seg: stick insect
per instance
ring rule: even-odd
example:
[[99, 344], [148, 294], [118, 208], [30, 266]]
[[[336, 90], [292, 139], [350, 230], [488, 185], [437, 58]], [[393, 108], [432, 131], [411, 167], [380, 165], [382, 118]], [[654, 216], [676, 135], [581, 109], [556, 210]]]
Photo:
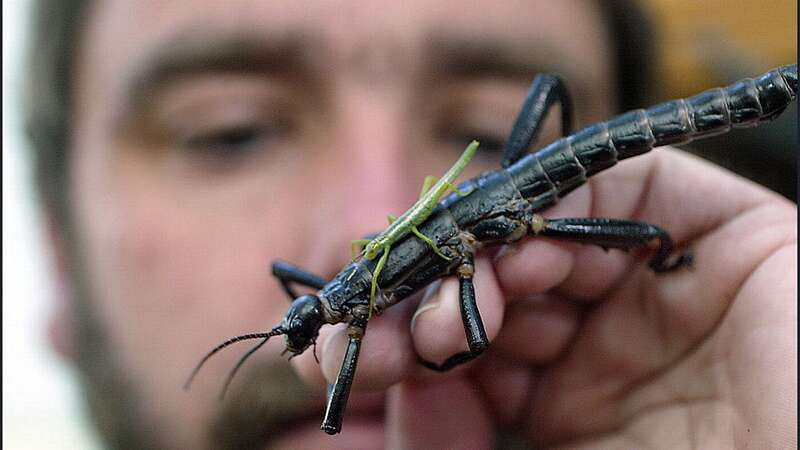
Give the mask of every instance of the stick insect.
[[[299, 355], [315, 342], [322, 325], [346, 322], [349, 341], [336, 382], [330, 387], [322, 430], [329, 434], [339, 434], [363, 339], [373, 309], [378, 314], [442, 277], [453, 275], [459, 278], [461, 314], [469, 350], [451, 356], [441, 363], [419, 360], [422, 365], [434, 371], [446, 371], [475, 359], [490, 346], [477, 306], [473, 283], [475, 253], [482, 247], [514, 243], [526, 237], [542, 236], [624, 250], [647, 247], [658, 242], [648, 266], [657, 274], [674, 270], [691, 263], [690, 253], [674, 254], [671, 236], [657, 225], [629, 220], [597, 217], [547, 219], [539, 214], [593, 176], [625, 159], [646, 153], [656, 146], [675, 144], [728, 132], [733, 128], [752, 127], [777, 118], [797, 96], [797, 65], [780, 67], [754, 79], [747, 78], [724, 88], [712, 89], [691, 97], [629, 112], [571, 134], [572, 103], [564, 83], [555, 75], [537, 75], [508, 138], [501, 167], [460, 184], [459, 188], [470, 195], [449, 194], [436, 203], [455, 178], [445, 177], [430, 190], [424, 189], [421, 201], [388, 228], [384, 235], [370, 241], [360, 256], [329, 280], [282, 261], [273, 262], [273, 273], [293, 301], [281, 323], [266, 332], [237, 336], [215, 347], [197, 364], [186, 385], [212, 355], [233, 343], [254, 338], [262, 341], [242, 356], [227, 378], [225, 387], [245, 360], [273, 336], [285, 335], [287, 351]], [[562, 138], [533, 153], [526, 152], [535, 141], [547, 112], [555, 103], [561, 103]], [[451, 170], [460, 172], [478, 144], [474, 142]], [[298, 296], [291, 287], [292, 282], [319, 290], [314, 294]], [[380, 261], [374, 261], [379, 251], [384, 251]]]

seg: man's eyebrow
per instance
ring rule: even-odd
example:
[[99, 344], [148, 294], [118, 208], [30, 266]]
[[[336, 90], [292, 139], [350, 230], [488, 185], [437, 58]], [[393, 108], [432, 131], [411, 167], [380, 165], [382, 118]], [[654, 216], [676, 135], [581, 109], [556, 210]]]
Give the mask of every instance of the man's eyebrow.
[[597, 95], [592, 92], [591, 76], [583, 72], [579, 63], [573, 58], [567, 57], [557, 42], [536, 41], [534, 46], [527, 42], [510, 41], [501, 37], [492, 37], [443, 33], [438, 33], [428, 39], [425, 51], [426, 61], [433, 73], [449, 77], [462, 77], [468, 79], [495, 77], [530, 83], [537, 74], [547, 73], [560, 75], [569, 88], [575, 107], [585, 106], [590, 99]]
[[432, 37], [428, 42], [426, 54], [434, 72], [450, 75], [473, 77], [494, 76], [530, 80], [536, 73], [559, 71], [557, 50], [548, 46], [541, 41], [532, 46], [506, 42], [505, 40], [480, 37], [443, 34], [439, 34]]
[[223, 72], [265, 74], [288, 74], [302, 71], [309, 68], [313, 59], [311, 53], [316, 46], [312, 45], [313, 39], [306, 35], [293, 35], [277, 36], [270, 39], [254, 38], [242, 35], [217, 35], [213, 33], [190, 33], [180, 35], [168, 41], [145, 57], [123, 88], [125, 103], [123, 115], [134, 112], [145, 106], [155, 92], [169, 82], [182, 77], [206, 73], [219, 73]]

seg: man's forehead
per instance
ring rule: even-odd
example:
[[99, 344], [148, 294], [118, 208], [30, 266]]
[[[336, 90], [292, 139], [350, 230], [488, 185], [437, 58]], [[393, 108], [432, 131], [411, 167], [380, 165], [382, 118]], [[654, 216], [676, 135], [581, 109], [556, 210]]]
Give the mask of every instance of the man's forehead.
[[566, 2], [525, 2], [493, 2], [490, 8], [483, 2], [421, 2], [418, 6], [403, 2], [366, 2], [354, 0], [343, 2], [275, 2], [251, 1], [211, 2], [104, 2], [96, 9], [87, 41], [94, 48], [88, 53], [90, 79], [81, 78], [96, 88], [102, 83], [110, 83], [107, 94], [123, 101], [146, 81], [175, 73], [213, 68], [243, 70], [312, 68], [319, 73], [341, 68], [348, 70], [389, 70], [405, 73], [428, 69], [434, 70], [487, 72], [528, 77], [540, 70], [575, 75], [570, 78], [597, 75], [578, 69], [577, 64], [593, 68], [591, 58], [604, 58], [586, 52], [585, 40], [576, 39], [572, 34], [590, 31], [583, 26], [566, 33], [563, 22], [580, 25], [580, 16], [592, 13], [573, 6], [581, 0]]
[[361, 54], [380, 51], [391, 53], [398, 66], [413, 63], [420, 53], [436, 48], [443, 49], [452, 40], [451, 49], [468, 49], [470, 43], [489, 42], [497, 50], [512, 48], [520, 55], [546, 52], [549, 60], [558, 60], [568, 45], [560, 43], [550, 28], [557, 28], [557, 24], [549, 25], [555, 17], [564, 16], [552, 11], [553, 7], [536, 8], [536, 2], [517, 5], [512, 2], [494, 2], [490, 8], [480, 2], [424, 2], [416, 7], [405, 2], [366, 2], [353, 0], [345, 2], [303, 2], [301, 6], [294, 2], [233, 1], [229, 2], [171, 2], [139, 1], [123, 6], [124, 2], [103, 3], [96, 11], [94, 35], [99, 39], [90, 42], [108, 49], [103, 55], [110, 58], [115, 52], [139, 64], [170, 48], [176, 49], [194, 42], [209, 46], [216, 40], [241, 43], [252, 42], [271, 49], [285, 43], [302, 44], [307, 48], [317, 50], [316, 58], [330, 56], [349, 61], [360, 58]]

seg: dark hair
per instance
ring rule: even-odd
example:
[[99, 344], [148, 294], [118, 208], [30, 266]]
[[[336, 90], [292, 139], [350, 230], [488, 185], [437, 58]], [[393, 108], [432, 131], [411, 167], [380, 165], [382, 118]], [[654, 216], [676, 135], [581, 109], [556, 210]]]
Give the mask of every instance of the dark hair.
[[[91, 4], [88, 0], [39, 0], [34, 7], [33, 26], [25, 110], [26, 132], [33, 146], [35, 183], [41, 200], [46, 210], [60, 227], [68, 224], [68, 158], [76, 55]], [[600, 0], [597, 4], [608, 26], [614, 51], [619, 107], [624, 110], [645, 106], [646, 90], [653, 66], [652, 27], [643, 12], [634, 0]]]
[[607, 24], [614, 53], [613, 66], [616, 72], [618, 106], [619, 112], [645, 107], [649, 105], [651, 92], [648, 88], [652, 83], [654, 72], [656, 54], [654, 45], [656, 41], [655, 28], [652, 22], [635, 0], [616, 0], [612, 1], [600, 0], [597, 4]]
[[77, 48], [81, 38], [81, 31], [88, 14], [89, 2], [85, 0], [40, 0], [33, 6], [32, 25], [32, 43], [30, 47], [24, 105], [25, 121], [25, 130], [33, 149], [34, 180], [41, 200], [46, 210], [61, 226], [66, 225], [68, 210], [67, 168], [71, 123], [73, 83]]

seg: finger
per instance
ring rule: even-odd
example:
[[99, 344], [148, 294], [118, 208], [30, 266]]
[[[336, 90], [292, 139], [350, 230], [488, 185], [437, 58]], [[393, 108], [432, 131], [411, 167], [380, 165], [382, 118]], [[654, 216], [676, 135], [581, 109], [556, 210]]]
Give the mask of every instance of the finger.
[[781, 197], [766, 189], [699, 158], [669, 147], [661, 147], [649, 154], [621, 162], [618, 166], [591, 179], [592, 199], [590, 215], [597, 217], [631, 218], [657, 224], [671, 233], [678, 243], [698, 234], [711, 229], [758, 203]]
[[527, 367], [546, 364], [563, 354], [574, 337], [579, 325], [579, 309], [575, 304], [554, 296], [538, 295], [514, 301], [508, 305], [502, 329], [493, 343], [493, 348], [499, 356], [509, 360], [518, 365]]
[[[313, 347], [302, 354], [291, 359], [291, 363], [304, 382], [313, 386], [325, 386], [327, 382], [322, 369], [322, 363], [327, 359], [318, 357], [327, 351], [332, 351], [331, 346], [342, 346], [347, 345], [337, 342], [341, 339], [338, 335], [345, 335], [346, 331], [346, 324], [337, 324], [332, 326], [323, 326], [317, 339], [316, 351]], [[314, 357], [315, 350], [317, 358]]]
[[[439, 287], [428, 294], [413, 317], [411, 325], [413, 344], [418, 355], [425, 360], [440, 363], [456, 353], [468, 350], [463, 323], [461, 318], [458, 280], [452, 277], [443, 280]], [[489, 342], [497, 335], [503, 319], [504, 297], [500, 289], [491, 264], [488, 258], [476, 258], [475, 263], [474, 287], [477, 305]]]
[[[544, 212], [547, 217], [607, 217], [640, 220], [658, 225], [670, 234], [678, 248], [710, 232], [745, 211], [763, 202], [779, 200], [774, 194], [699, 159], [668, 148], [662, 148], [652, 154], [621, 163], [619, 167], [593, 178], [589, 184], [575, 191], [562, 202]], [[613, 249], [606, 252], [595, 246], [569, 243], [552, 239], [528, 238], [517, 244], [515, 251], [503, 251], [497, 262], [497, 273], [504, 291], [513, 296], [523, 296], [558, 287], [557, 292], [574, 300], [592, 301], [599, 298], [623, 280], [629, 272], [632, 264], [637, 264], [650, 253], [644, 249], [628, 253]], [[676, 183], [678, 179], [692, 180], [692, 186]]]
[[[383, 390], [405, 378], [416, 367], [416, 355], [413, 350], [408, 329], [412, 311], [416, 308], [418, 302], [414, 298], [410, 298], [370, 320], [361, 345], [353, 387], [353, 391], [364, 391]], [[292, 361], [300, 376], [308, 383], [319, 385], [335, 382], [342, 364], [349, 339], [345, 324], [335, 326], [323, 327], [317, 340], [319, 364], [317, 364], [310, 349]]]
[[[636, 269], [604, 304], [594, 310], [592, 315], [582, 325], [580, 336], [574, 343], [568, 356], [560, 361], [560, 369], [550, 375], [547, 388], [552, 394], [543, 401], [540, 411], [555, 411], [547, 420], [557, 421], [565, 414], [577, 413], [581, 408], [580, 404], [609, 404], [628, 399], [626, 395], [601, 396], [603, 392], [626, 392], [635, 380], [649, 380], [635, 385], [641, 409], [664, 400], [662, 391], [644, 390], [644, 386], [659, 379], [651, 374], [673, 367], [716, 330], [732, 336], [737, 334], [726, 327], [717, 328], [726, 317], [730, 318], [740, 304], [735, 302], [737, 292], [747, 280], [751, 280], [759, 264], [792, 236], [790, 228], [797, 223], [791, 218], [796, 212], [794, 208], [766, 205], [742, 214], [694, 244], [698, 267], [692, 272], [677, 273], [657, 277], [641, 267]], [[741, 326], [747, 335], [755, 315], [751, 310], [747, 315], [750, 324]], [[574, 386], [602, 386], [593, 390], [579, 390]], [[756, 301], [759, 309], [764, 309], [764, 299]], [[574, 411], [565, 411], [563, 406], [571, 403]], [[560, 399], [561, 403], [549, 403], [550, 399]], [[722, 358], [728, 357], [728, 352], [723, 350]]]
[[438, 383], [402, 383], [392, 388], [388, 393], [387, 416], [387, 447], [394, 449], [431, 449], [492, 448], [494, 441], [492, 423], [481, 400], [481, 394], [472, 382], [459, 377]]
[[794, 237], [796, 226], [796, 209], [770, 204], [744, 212], [693, 244], [697, 264], [693, 270], [660, 275], [654, 275], [641, 266], [632, 272], [603, 306], [595, 310], [592, 318], [586, 321], [584, 327], [588, 340], [575, 345], [584, 345], [592, 356], [581, 361], [586, 364], [592, 357], [598, 357], [598, 363], [617, 373], [619, 379], [624, 379], [627, 372], [632, 378], [646, 371], [665, 366], [682, 357], [685, 351], [712, 332], [729, 311], [738, 291], [764, 260]]
[[504, 247], [495, 258], [495, 269], [503, 292], [510, 298], [518, 298], [545, 292], [562, 283], [572, 271], [575, 261], [575, 245], [544, 239], [531, 238], [514, 245]]
[[[695, 255], [695, 266], [690, 272], [666, 277], [659, 277], [654, 285], [652, 298], [658, 299], [660, 327], [673, 332], [675, 341], [688, 345], [705, 335], [728, 314], [732, 304], [742, 286], [754, 277], [756, 271], [776, 250], [796, 241], [797, 209], [780, 201], [750, 209], [733, 218], [692, 244]], [[631, 305], [633, 311], [637, 306]]]
[[498, 426], [512, 429], [517, 428], [528, 415], [536, 388], [536, 383], [538, 375], [536, 370], [532, 370], [529, 366], [522, 365], [511, 359], [492, 351], [481, 357], [475, 365], [475, 370], [470, 370], [470, 375], [480, 387], [487, 405], [487, 410]]
[[607, 293], [629, 274], [633, 265], [645, 265], [650, 252], [634, 251], [630, 252], [614, 249], [604, 250], [596, 246], [575, 244], [572, 248], [574, 260], [571, 271], [553, 291], [560, 296], [574, 301], [587, 303], [592, 302], [605, 298]]

